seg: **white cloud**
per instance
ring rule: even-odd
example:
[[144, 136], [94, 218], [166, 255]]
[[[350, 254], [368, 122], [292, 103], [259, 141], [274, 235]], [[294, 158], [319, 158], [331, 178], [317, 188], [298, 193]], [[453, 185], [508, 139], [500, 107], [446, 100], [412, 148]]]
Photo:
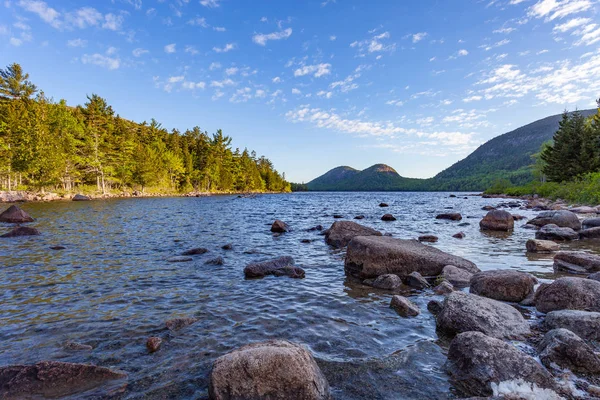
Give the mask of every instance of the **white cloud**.
[[199, 82], [185, 81], [181, 85], [183, 89], [189, 90], [202, 89], [202, 90], [205, 89], [206, 85], [206, 83], [201, 81]]
[[289, 38], [292, 34], [292, 29], [290, 28], [285, 29], [285, 30], [268, 34], [255, 34], [252, 39], [255, 43], [265, 47], [267, 41], [272, 40], [280, 40]]
[[504, 27], [493, 31], [493, 33], [508, 34], [512, 33], [512, 32], [516, 31], [516, 28], [510, 27]]
[[235, 84], [236, 83], [232, 80], [228, 78], [221, 81], [212, 81], [210, 85], [212, 87], [225, 88], [223, 87], [230, 86], [234, 86]]
[[553, 29], [553, 31], [558, 32], [564, 33], [572, 29], [580, 27], [580, 26], [589, 24], [592, 20], [588, 18], [574, 18], [562, 24], [556, 25]]
[[213, 31], [214, 30], [218, 32], [225, 32], [226, 30], [226, 28], [224, 27], [213, 27]]
[[87, 45], [87, 40], [85, 40], [79, 38], [77, 39], [68, 40], [66, 44], [70, 47], [86, 47]]
[[357, 79], [362, 75], [359, 73], [355, 73], [343, 79], [345, 80], [332, 82], [330, 85], [330, 89], [334, 89], [339, 87], [341, 91], [345, 93], [358, 88], [359, 86], [358, 84], [354, 82]]
[[369, 39], [361, 41], [356, 41], [350, 44], [350, 47], [359, 49], [359, 57], [365, 57], [367, 53], [388, 52], [392, 52], [396, 47], [395, 43], [386, 44], [382, 42], [390, 38], [390, 34], [387, 31], [380, 34], [376, 35]]
[[235, 49], [236, 45], [233, 43], [229, 43], [224, 46], [225, 47], [220, 48], [216, 47], [213, 47], [213, 51], [214, 51], [217, 53], [225, 53]]
[[471, 102], [478, 101], [482, 100], [482, 96], [476, 95], [475, 95], [463, 99], [463, 102], [467, 103]]
[[329, 40], [332, 41], [334, 41], [338, 38], [334, 35], [330, 35], [332, 36], [329, 36]]
[[318, 92], [317, 91], [317, 96], [322, 97], [329, 99], [331, 98], [333, 93], [329, 91], [326, 91], [322, 90]]
[[183, 76], [173, 76], [168, 78], [168, 83], [176, 83], [184, 81], [185, 77]]
[[225, 71], [226, 75], [230, 76], [235, 75], [238, 73], [239, 69], [236, 67], [230, 67], [232, 68], [227, 68]]
[[24, 42], [21, 39], [13, 37], [12, 36], [9, 40], [9, 42], [12, 46], [19, 47]]
[[105, 21], [102, 25], [103, 28], [111, 30], [116, 31], [120, 30], [124, 20], [122, 16], [121, 15], [107, 14], [106, 13], [105, 17]]
[[411, 35], [413, 44], [414, 43], [417, 43], [422, 40], [429, 35], [428, 34], [427, 32], [419, 32], [421, 33], [416, 33]]
[[132, 55], [136, 57], [140, 57], [145, 54], [149, 53], [149, 51], [145, 49], [141, 48], [137, 48], [132, 51]]
[[458, 51], [458, 56], [466, 56], [470, 53], [467, 50], [463, 49], [462, 49]]
[[594, 4], [594, 0], [541, 0], [529, 8], [528, 15], [535, 18], [545, 18], [546, 21], [551, 21], [557, 19], [561, 19], [570, 15], [587, 11], [592, 8]]
[[216, 8], [220, 6], [220, 1], [222, 0], [201, 0], [200, 3], [202, 5], [209, 8]]
[[177, 44], [174, 43], [164, 46], [164, 51], [169, 54], [177, 52], [176, 51], [176, 45]]
[[301, 95], [302, 93], [299, 89], [295, 88], [292, 89], [292, 94], [297, 95]]
[[192, 54], [190, 55], [195, 55], [199, 53], [199, 52], [194, 46], [188, 45], [184, 48], [185, 53]]
[[96, 53], [91, 55], [85, 54], [82, 56], [81, 60], [83, 64], [91, 64], [99, 66], [111, 70], [117, 70], [120, 66], [120, 59], [116, 57], [112, 57]]
[[294, 71], [294, 76], [297, 77], [313, 74], [318, 78], [327, 75], [331, 74], [331, 64], [325, 63], [310, 65], [306, 65], [299, 68]]
[[282, 81], [282, 80], [278, 75], [276, 78], [275, 76], [272, 80], [273, 83], [281, 83]]
[[37, 14], [42, 20], [56, 28], [60, 27], [61, 25], [59, 18], [61, 14], [57, 11], [47, 5], [44, 1], [38, 0], [19, 0], [18, 5], [27, 11]]
[[204, 17], [197, 17], [193, 19], [188, 21], [187, 23], [190, 25], [203, 27], [204, 28], [208, 28], [209, 26]]

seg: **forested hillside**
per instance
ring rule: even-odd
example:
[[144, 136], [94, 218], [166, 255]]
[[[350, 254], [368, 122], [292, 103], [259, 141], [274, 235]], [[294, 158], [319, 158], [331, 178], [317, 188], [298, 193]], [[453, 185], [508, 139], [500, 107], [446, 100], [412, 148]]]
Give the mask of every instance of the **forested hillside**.
[[313, 191], [415, 191], [424, 190], [427, 180], [406, 178], [401, 176], [392, 168], [384, 164], [376, 164], [362, 171], [357, 170], [353, 168], [345, 166], [334, 168], [323, 175], [306, 184], [307, 189]]
[[211, 135], [197, 126], [182, 132], [174, 129], [169, 131], [154, 119], [149, 122], [136, 123], [120, 117], [105, 99], [95, 94], [89, 95], [84, 105], [71, 107], [63, 100], [56, 102], [46, 97], [29, 79], [18, 64], [13, 64], [0, 72], [0, 189], [12, 189], [82, 191], [94, 190], [103, 194], [112, 191], [136, 190], [169, 193], [196, 191], [208, 192], [289, 191], [290, 187], [283, 174], [278, 173], [270, 160], [246, 149], [232, 149], [232, 139], [220, 130]]

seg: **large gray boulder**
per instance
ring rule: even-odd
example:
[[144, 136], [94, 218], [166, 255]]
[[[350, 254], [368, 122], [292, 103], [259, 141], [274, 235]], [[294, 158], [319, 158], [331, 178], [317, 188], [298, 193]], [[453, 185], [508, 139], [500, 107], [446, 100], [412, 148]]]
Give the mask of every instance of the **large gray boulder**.
[[72, 201], [90, 201], [91, 199], [91, 197], [85, 195], [79, 194], [77, 194], [72, 197]]
[[33, 222], [34, 220], [30, 215], [16, 205], [12, 205], [6, 210], [0, 214], [0, 222], [15, 223], [24, 223]]
[[555, 385], [552, 375], [532, 357], [521, 351], [514, 346], [501, 340], [487, 336], [479, 332], [466, 332], [458, 335], [451, 343], [448, 354], [448, 360], [445, 366], [451, 378], [451, 382], [460, 390], [469, 396], [491, 396], [493, 392], [491, 383], [497, 384], [501, 382], [521, 379], [527, 382], [534, 383], [541, 388], [554, 389]]
[[600, 238], [600, 227], [596, 227], [594, 228], [584, 229], [580, 231], [579, 232], [579, 238], [583, 240], [588, 239], [596, 239]]
[[470, 293], [471, 293], [501, 301], [512, 302], [520, 302], [529, 296], [533, 294], [535, 285], [538, 281], [535, 277], [528, 273], [504, 269], [506, 270], [495, 270], [480, 272], [474, 275], [470, 282]]
[[209, 397], [213, 400], [256, 400], [260, 399], [279, 400], [325, 400], [330, 398], [330, 389], [327, 381], [310, 352], [302, 346], [284, 340], [273, 340], [264, 342], [247, 345], [222, 356], [215, 360], [210, 376], [209, 389]]
[[526, 248], [528, 252], [537, 253], [551, 253], [556, 252], [560, 250], [560, 245], [550, 240], [545, 240], [531, 239], [526, 242]]
[[482, 230], [499, 231], [510, 231], [514, 229], [514, 218], [512, 214], [506, 211], [502, 210], [493, 210], [488, 212], [486, 216], [480, 221], [480, 227]]
[[452, 265], [448, 265], [443, 268], [441, 276], [450, 283], [454, 286], [459, 287], [465, 287], [469, 286], [473, 273], [470, 272]]
[[554, 267], [555, 271], [565, 272], [575, 274], [589, 275], [591, 273], [600, 271], [600, 256], [588, 253], [571, 251], [562, 251], [555, 255], [554, 260]]
[[93, 365], [51, 361], [44, 361], [31, 365], [12, 365], [0, 367], [0, 394], [3, 399], [14, 399], [55, 398], [68, 396], [94, 388], [108, 381], [122, 379], [126, 377], [124, 373], [106, 368]]
[[571, 228], [565, 227], [560, 227], [554, 224], [550, 224], [544, 226], [537, 231], [534, 238], [541, 240], [566, 241], [570, 241], [579, 239], [579, 234]]
[[580, 230], [582, 226], [580, 221], [576, 214], [570, 211], [564, 210], [558, 210], [554, 211], [546, 211], [539, 214], [534, 218], [527, 223], [533, 225], [540, 227], [547, 225], [552, 224], [562, 227], [570, 228], [576, 231]]
[[361, 236], [382, 236], [382, 233], [376, 230], [351, 221], [335, 221], [327, 231], [325, 237], [326, 243], [336, 248], [342, 248], [348, 245], [348, 244], [354, 237]]
[[446, 265], [453, 265], [472, 273], [479, 272], [475, 264], [462, 258], [446, 253], [431, 246], [425, 245], [415, 240], [404, 240], [388, 237], [366, 236], [357, 236], [349, 243], [345, 261], [345, 274], [362, 279], [372, 278], [385, 274], [392, 273], [406, 278], [411, 272], [418, 272], [424, 276], [438, 276]]
[[566, 309], [575, 310], [600, 311], [600, 282], [594, 280], [574, 277], [564, 277], [556, 280], [550, 284], [541, 284], [535, 294], [535, 303], [537, 310], [543, 313], [547, 313], [553, 311]]
[[600, 341], [600, 313], [576, 310], [561, 310], [557, 311], [553, 311], [548, 313], [543, 323], [546, 329], [555, 329], [562, 328], [567, 329], [573, 332], [583, 339], [588, 340]]
[[584, 229], [588, 229], [593, 228], [600, 227], [600, 218], [587, 218], [582, 221], [582, 228]]
[[541, 362], [548, 368], [553, 368], [557, 366], [561, 368], [567, 368], [575, 372], [579, 372], [595, 374], [600, 373], [600, 358], [595, 353], [593, 348], [573, 332], [563, 328], [552, 330], [546, 334], [544, 338], [537, 348]]
[[529, 324], [517, 310], [509, 305], [501, 302], [476, 295], [457, 291], [451, 293], [446, 297], [443, 308], [437, 317], [437, 330], [444, 334], [450, 336], [469, 331], [477, 331], [493, 337], [505, 339], [519, 339], [531, 333]]
[[376, 288], [387, 290], [392, 290], [396, 289], [402, 285], [402, 281], [397, 275], [391, 274], [384, 274], [386, 275], [381, 275], [376, 278], [370, 285]]
[[418, 316], [420, 314], [420, 310], [418, 306], [405, 297], [398, 295], [394, 295], [390, 303], [390, 307], [396, 311], [399, 315], [406, 318]]

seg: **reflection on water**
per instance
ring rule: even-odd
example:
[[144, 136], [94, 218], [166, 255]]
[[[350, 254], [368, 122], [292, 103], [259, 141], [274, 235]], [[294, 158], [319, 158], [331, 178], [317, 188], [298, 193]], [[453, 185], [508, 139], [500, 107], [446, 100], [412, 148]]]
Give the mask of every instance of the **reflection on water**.
[[[304, 343], [311, 348], [329, 380], [337, 399], [398, 399], [449, 398], [451, 389], [442, 368], [445, 348], [438, 345], [433, 316], [425, 310], [428, 301], [438, 297], [430, 293], [407, 292], [423, 312], [414, 319], [401, 319], [388, 307], [391, 293], [370, 288], [344, 277], [343, 252], [330, 250], [318, 233], [305, 231], [318, 224], [329, 227], [335, 214], [367, 216], [361, 223], [403, 239], [431, 233], [441, 238], [434, 246], [475, 262], [481, 269], [510, 268], [531, 272], [540, 278], [553, 279], [552, 257], [526, 254], [525, 243], [535, 232], [518, 227], [511, 235], [481, 233], [477, 225], [486, 212], [481, 207], [498, 201], [476, 197], [451, 198], [441, 193], [303, 193], [286, 195], [267, 195], [242, 200], [236, 197], [131, 199], [105, 201], [23, 204], [23, 208], [38, 220], [32, 224], [44, 233], [39, 237], [0, 240], [0, 365], [52, 360], [93, 363], [126, 371], [130, 378], [123, 394], [107, 394], [104, 388], [94, 393], [106, 397], [131, 398], [205, 398], [211, 361], [229, 350], [254, 341], [283, 338]], [[242, 270], [248, 262], [289, 254], [306, 270], [306, 280], [269, 277], [261, 280], [244, 280]], [[187, 263], [169, 263], [164, 260], [192, 247], [207, 247], [210, 251]], [[169, 332], [163, 327], [166, 319], [191, 316], [200, 321], [178, 332]], [[272, 235], [268, 228], [275, 218], [286, 221], [294, 231], [283, 235]], [[144, 345], [148, 336], [160, 336], [166, 339], [159, 352], [149, 355]], [[435, 215], [449, 208], [464, 215], [461, 222], [435, 220]], [[93, 350], [67, 350], [64, 345], [70, 341], [93, 346]], [[204, 265], [206, 259], [223, 256], [225, 265]], [[398, 220], [394, 222], [382, 222], [380, 216], [391, 212]], [[590, 242], [566, 245], [589, 250]], [[466, 239], [451, 238], [457, 231], [466, 233]], [[226, 243], [233, 243], [233, 251], [220, 249]], [[66, 250], [49, 250], [54, 245], [64, 245]], [[519, 210], [519, 214], [532, 217], [532, 211]], [[391, 205], [384, 210], [377, 206], [381, 201]]]

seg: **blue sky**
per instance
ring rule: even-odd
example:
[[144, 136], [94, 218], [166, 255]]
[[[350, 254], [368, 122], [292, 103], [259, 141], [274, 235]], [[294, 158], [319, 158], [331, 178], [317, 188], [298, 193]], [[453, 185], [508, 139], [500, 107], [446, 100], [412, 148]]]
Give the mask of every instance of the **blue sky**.
[[168, 128], [186, 129], [197, 125], [211, 133], [220, 128], [233, 137], [235, 146], [251, 148], [269, 157], [290, 181], [308, 181], [336, 166], [348, 165], [362, 170], [376, 163], [387, 163], [406, 177], [430, 177], [464, 157], [487, 140], [532, 121], [568, 109], [593, 107], [600, 94], [600, 5], [597, 0], [456, 0], [452, 1], [360, 0], [114, 0], [110, 1], [62, 0], [0, 0], [0, 66], [18, 61], [47, 95], [74, 104], [83, 104], [86, 94], [96, 93], [106, 98], [121, 116], [140, 122], [154, 118]]

